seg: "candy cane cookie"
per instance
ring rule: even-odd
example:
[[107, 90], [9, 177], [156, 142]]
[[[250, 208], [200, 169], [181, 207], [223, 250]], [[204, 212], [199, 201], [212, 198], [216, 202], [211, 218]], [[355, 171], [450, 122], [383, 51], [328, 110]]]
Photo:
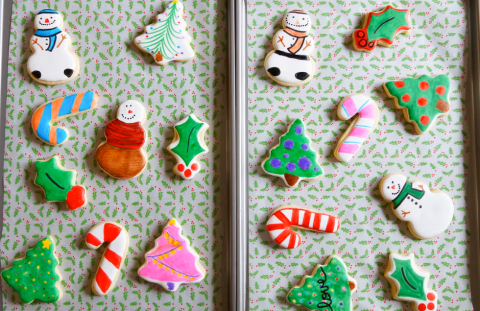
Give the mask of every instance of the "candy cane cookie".
[[353, 157], [353, 156], [373, 130], [378, 122], [379, 116], [379, 111], [377, 106], [373, 99], [367, 96], [359, 94], [357, 94], [345, 98], [339, 103], [337, 113], [340, 120], [347, 120], [358, 114], [348, 127], [340, 139], [335, 150], [334, 154], [337, 159], [342, 162], [349, 162]]
[[289, 205], [284, 205], [274, 210], [267, 221], [267, 230], [273, 240], [279, 245], [284, 248], [291, 249], [298, 247], [301, 243], [301, 239], [300, 235], [292, 230], [292, 227], [302, 228], [302, 229], [320, 232], [333, 233], [338, 231], [340, 227], [340, 219], [334, 216], [305, 208], [301, 208]]
[[121, 226], [115, 223], [109, 222], [103, 222], [92, 227], [89, 231], [86, 237], [86, 245], [92, 249], [97, 249], [104, 243], [110, 243], [104, 253], [100, 262], [99, 267], [93, 281], [92, 288], [93, 292], [98, 295], [104, 295], [112, 289], [119, 275], [120, 268], [126, 256], [129, 243], [129, 237], [127, 231]]
[[35, 134], [44, 142], [51, 145], [62, 145], [68, 138], [68, 129], [65, 127], [56, 127], [51, 124], [65, 118], [80, 114], [91, 110], [95, 108], [99, 100], [98, 95], [91, 91], [88, 91], [84, 93], [75, 94], [53, 100], [41, 105], [33, 114], [32, 119], [32, 127]]

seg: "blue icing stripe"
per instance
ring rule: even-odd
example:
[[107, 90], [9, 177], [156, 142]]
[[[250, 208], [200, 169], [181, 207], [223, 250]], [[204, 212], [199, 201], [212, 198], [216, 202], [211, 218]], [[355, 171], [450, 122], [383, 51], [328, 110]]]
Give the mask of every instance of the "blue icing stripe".
[[80, 104], [79, 111], [84, 111], [90, 109], [92, 105], [92, 103], [94, 96], [94, 92], [90, 91], [89, 91], [85, 93], [82, 99], [81, 106]]
[[51, 121], [52, 113], [52, 104], [51, 102], [44, 106], [44, 109], [37, 130], [37, 134], [43, 141], [48, 142], [49, 142], [49, 137], [50, 127], [49, 122]]
[[355, 127], [371, 128], [371, 126], [363, 125], [355, 125]]
[[57, 144], [62, 144], [67, 138], [67, 133], [64, 129], [60, 128], [57, 128], [56, 131], [57, 140]]
[[348, 141], [344, 141], [343, 143], [352, 144], [361, 144], [361, 142]]
[[78, 96], [75, 94], [73, 95], [71, 95], [64, 98], [59, 111], [58, 117], [59, 117], [70, 114], [75, 101], [75, 98]]
[[350, 116], [344, 105], [342, 103], [342, 107], [345, 112], [346, 113], [349, 118]]
[[362, 106], [357, 110], [360, 111], [364, 108], [364, 107], [370, 100], [369, 98], [363, 105], [362, 103]]

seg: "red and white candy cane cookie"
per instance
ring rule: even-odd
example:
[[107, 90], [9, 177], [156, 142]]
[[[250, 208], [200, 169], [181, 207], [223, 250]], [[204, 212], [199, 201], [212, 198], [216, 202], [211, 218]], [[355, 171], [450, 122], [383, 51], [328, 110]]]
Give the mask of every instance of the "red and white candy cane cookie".
[[274, 210], [267, 221], [267, 229], [272, 239], [283, 248], [292, 249], [298, 247], [301, 243], [301, 239], [300, 235], [292, 230], [292, 227], [296, 227], [312, 231], [333, 233], [338, 231], [340, 227], [340, 219], [334, 216], [305, 208], [301, 208], [289, 205], [284, 205]]
[[104, 295], [112, 289], [119, 275], [120, 268], [126, 256], [129, 243], [129, 237], [127, 231], [121, 226], [115, 223], [109, 222], [105, 222], [96, 225], [90, 229], [86, 237], [86, 245], [92, 249], [97, 249], [104, 243], [110, 243], [103, 255], [93, 282], [92, 287], [93, 292], [98, 295]]

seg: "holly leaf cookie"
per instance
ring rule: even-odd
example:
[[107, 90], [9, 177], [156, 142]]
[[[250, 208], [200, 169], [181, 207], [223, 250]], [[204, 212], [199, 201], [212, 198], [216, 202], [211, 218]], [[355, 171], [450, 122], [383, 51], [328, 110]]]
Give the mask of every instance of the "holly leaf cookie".
[[431, 129], [438, 117], [442, 117], [448, 114], [451, 108], [449, 101], [450, 84], [450, 78], [446, 75], [440, 75], [433, 77], [426, 75], [416, 78], [408, 78], [402, 81], [391, 81], [384, 84], [384, 88], [388, 96], [394, 99], [397, 109], [403, 109], [406, 120], [414, 125], [417, 134], [423, 134]]
[[58, 301], [62, 298], [63, 294], [60, 284], [62, 278], [58, 267], [59, 263], [55, 255], [55, 246], [52, 237], [46, 237], [37, 242], [35, 246], [31, 249], [27, 250], [25, 257], [14, 260], [12, 267], [6, 269], [1, 272], [1, 278], [19, 294], [21, 301], [28, 304], [36, 300], [43, 302], [48, 302], [52, 303]]
[[363, 27], [361, 29], [357, 29], [353, 34], [353, 46], [357, 51], [370, 52], [374, 50], [377, 45], [389, 46], [392, 45], [396, 36], [401, 33], [408, 33], [412, 27], [410, 21], [410, 13], [408, 9], [397, 9], [389, 5], [382, 12], [371, 12], [366, 15]]
[[47, 202], [65, 202], [68, 208], [72, 210], [85, 206], [87, 202], [86, 191], [84, 187], [80, 185], [76, 185], [76, 178], [77, 172], [73, 169], [66, 169], [60, 164], [58, 156], [54, 156], [47, 161], [38, 160], [34, 163], [37, 170], [37, 174], [34, 183], [41, 188], [45, 194]]

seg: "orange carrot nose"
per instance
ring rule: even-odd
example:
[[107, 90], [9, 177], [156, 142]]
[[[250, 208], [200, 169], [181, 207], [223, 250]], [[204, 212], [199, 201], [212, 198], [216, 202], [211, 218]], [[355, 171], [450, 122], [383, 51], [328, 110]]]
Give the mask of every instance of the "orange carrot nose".
[[392, 185], [392, 189], [395, 190], [395, 185]]
[[133, 111], [131, 110], [129, 110], [128, 113], [133, 113]]
[[[46, 21], [44, 22], [49, 23], [49, 19], [48, 18], [44, 20]], [[297, 20], [297, 22], [298, 22], [298, 21]]]
[[299, 25], [300, 24], [299, 20], [296, 20], [296, 24]]

